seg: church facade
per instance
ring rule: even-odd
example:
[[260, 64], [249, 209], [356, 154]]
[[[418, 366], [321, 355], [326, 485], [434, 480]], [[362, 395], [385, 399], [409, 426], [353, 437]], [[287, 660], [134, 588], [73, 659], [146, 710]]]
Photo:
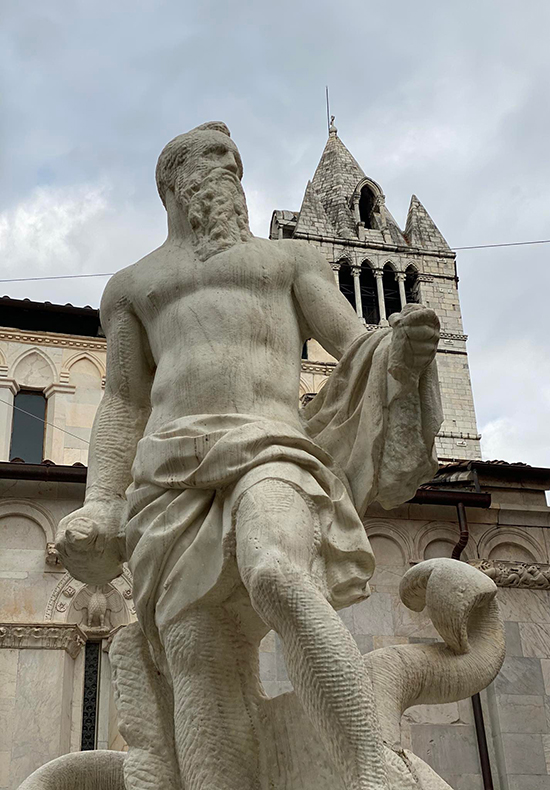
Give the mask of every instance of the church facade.
[[[418, 199], [413, 196], [405, 228], [401, 230], [386, 207], [382, 188], [365, 174], [332, 128], [318, 167], [306, 190], [300, 211], [274, 211], [269, 237], [301, 239], [319, 248], [332, 266], [336, 281], [370, 332], [391, 325], [391, 315], [413, 301], [436, 309], [443, 325], [438, 360], [445, 416], [437, 447], [441, 464], [439, 474], [410, 501], [389, 512], [373, 504], [364, 521], [378, 562], [370, 599], [341, 613], [362, 652], [394, 644], [433, 642], [440, 638], [425, 615], [407, 610], [398, 599], [399, 580], [407, 568], [424, 559], [451, 555], [462, 537], [462, 559], [475, 564], [496, 580], [507, 636], [508, 657], [498, 678], [481, 696], [481, 714], [469, 700], [447, 705], [411, 708], [403, 718], [402, 741], [433, 766], [456, 790], [550, 790], [550, 770], [545, 760], [550, 740], [550, 514], [544, 495], [550, 484], [550, 470], [481, 460], [458, 293], [455, 255]], [[53, 545], [58, 520], [81, 505], [85, 488], [87, 456], [92, 422], [104, 388], [105, 346], [97, 310], [4, 298], [0, 300], [0, 692], [0, 790], [14, 790], [36, 767], [65, 752], [98, 748], [125, 749], [118, 731], [110, 684], [109, 645], [113, 633], [135, 618], [130, 573], [99, 589], [73, 579], [60, 564]], [[312, 339], [303, 349], [300, 395], [304, 402], [321, 389], [336, 361]], [[278, 638], [271, 632], [261, 645], [261, 671], [265, 692], [274, 696], [290, 689]]]

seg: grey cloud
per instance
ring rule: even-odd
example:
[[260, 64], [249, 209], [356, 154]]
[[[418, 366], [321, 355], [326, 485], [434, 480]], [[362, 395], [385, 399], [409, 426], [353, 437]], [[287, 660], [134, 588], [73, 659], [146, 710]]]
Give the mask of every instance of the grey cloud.
[[[114, 270], [132, 262], [163, 240], [164, 216], [154, 185], [154, 164], [166, 140], [206, 119], [226, 120], [242, 152], [254, 231], [265, 236], [271, 208], [299, 208], [307, 179], [312, 176], [326, 138], [324, 86], [328, 82], [340, 135], [367, 173], [382, 184], [390, 210], [403, 225], [411, 193], [416, 192], [450, 243], [460, 245], [549, 237], [550, 169], [547, 147], [550, 110], [546, 97], [550, 68], [547, 40], [550, 8], [537, 0], [465, 0], [461, 3], [411, 2], [376, 3], [353, 0], [266, 4], [248, 1], [184, 3], [173, 0], [78, 0], [6, 4], [0, 38], [0, 68], [4, 93], [3, 122], [0, 134], [3, 189], [0, 198], [0, 240], [4, 239], [0, 277]], [[463, 252], [458, 258], [461, 297], [480, 426], [508, 419], [526, 440], [523, 460], [550, 463], [547, 439], [537, 427], [547, 423], [542, 394], [548, 387], [548, 335], [549, 246]], [[0, 291], [18, 296], [97, 304], [101, 289], [99, 280], [0, 286]], [[542, 361], [529, 380], [535, 408], [520, 410], [525, 368], [511, 364], [518, 354]], [[103, 188], [104, 207], [81, 221], [78, 195]]]

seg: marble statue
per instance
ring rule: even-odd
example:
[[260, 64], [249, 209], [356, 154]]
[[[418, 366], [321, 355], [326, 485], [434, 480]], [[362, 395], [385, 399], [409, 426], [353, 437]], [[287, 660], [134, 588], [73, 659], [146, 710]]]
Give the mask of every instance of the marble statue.
[[[434, 311], [412, 304], [390, 319], [391, 328], [368, 332], [336, 285], [330, 266], [310, 245], [292, 240], [269, 241], [253, 237], [249, 229], [240, 155], [224, 123], [206, 123], [168, 143], [157, 162], [157, 186], [168, 215], [168, 238], [159, 248], [109, 281], [100, 306], [108, 353], [106, 389], [93, 429], [85, 505], [60, 522], [57, 549], [71, 575], [99, 588], [117, 576], [127, 560], [132, 571], [138, 622], [118, 632], [110, 649], [120, 727], [130, 749], [125, 759], [67, 757], [61, 766], [69, 786], [139, 790], [241, 790], [278, 789], [436, 790], [447, 786], [417, 757], [400, 749], [398, 720], [411, 704], [456, 700], [487, 686], [500, 667], [504, 652], [493, 581], [475, 568], [450, 560], [433, 560], [411, 568], [402, 581], [402, 598], [407, 607], [427, 610], [446, 644], [398, 646], [362, 656], [336, 611], [366, 598], [375, 562], [361, 519], [372, 501], [389, 509], [405, 501], [438, 469], [433, 442], [442, 420], [435, 360], [440, 325]], [[322, 391], [301, 411], [298, 407], [300, 360], [304, 340], [315, 337], [339, 362]], [[273, 699], [263, 694], [258, 673], [258, 644], [271, 628], [280, 635], [294, 693]], [[65, 786], [53, 762], [24, 783], [25, 790]]]

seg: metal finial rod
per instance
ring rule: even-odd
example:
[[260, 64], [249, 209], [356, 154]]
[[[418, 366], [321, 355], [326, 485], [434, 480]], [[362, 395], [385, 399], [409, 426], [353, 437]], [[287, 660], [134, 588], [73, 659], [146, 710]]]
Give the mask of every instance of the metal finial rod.
[[327, 131], [330, 135], [330, 116], [329, 95], [329, 89], [327, 84], [326, 89], [326, 101], [327, 123]]

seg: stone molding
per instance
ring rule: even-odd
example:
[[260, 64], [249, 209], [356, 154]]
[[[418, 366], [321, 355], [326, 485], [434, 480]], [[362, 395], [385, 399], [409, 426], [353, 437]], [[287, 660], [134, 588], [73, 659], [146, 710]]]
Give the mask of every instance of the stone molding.
[[15, 380], [11, 378], [3, 377], [3, 375], [0, 379], [0, 388], [4, 389], [8, 389], [12, 395], [16, 395], [20, 388], [19, 384]]
[[448, 340], [455, 340], [462, 341], [466, 342], [468, 339], [468, 335], [459, 333], [454, 333], [442, 331], [440, 334], [440, 338]]
[[44, 389], [44, 396], [48, 399], [55, 394], [66, 394], [70, 395], [76, 393], [76, 386], [68, 383], [62, 382], [54, 382]]
[[324, 363], [314, 363], [302, 360], [301, 364], [301, 368], [302, 372], [321, 374], [327, 376], [329, 376], [333, 371], [335, 367], [336, 363], [332, 363], [328, 362]]
[[550, 590], [550, 565], [541, 563], [531, 563], [480, 559], [473, 560], [468, 563], [480, 570], [492, 579], [497, 586], [528, 589]]
[[106, 351], [106, 340], [103, 338], [89, 338], [75, 339], [75, 336], [61, 334], [43, 333], [39, 334], [27, 332], [23, 330], [16, 331], [3, 329], [0, 329], [0, 340], [11, 342], [59, 347], [65, 347], [89, 350]]
[[64, 650], [75, 660], [87, 640], [85, 633], [77, 625], [71, 624], [31, 623], [26, 624], [12, 623], [0, 623], [0, 649], [37, 649]]
[[438, 437], [443, 438], [460, 439], [477, 440], [481, 440], [481, 434], [476, 434], [460, 432], [441, 430], [437, 435]]

